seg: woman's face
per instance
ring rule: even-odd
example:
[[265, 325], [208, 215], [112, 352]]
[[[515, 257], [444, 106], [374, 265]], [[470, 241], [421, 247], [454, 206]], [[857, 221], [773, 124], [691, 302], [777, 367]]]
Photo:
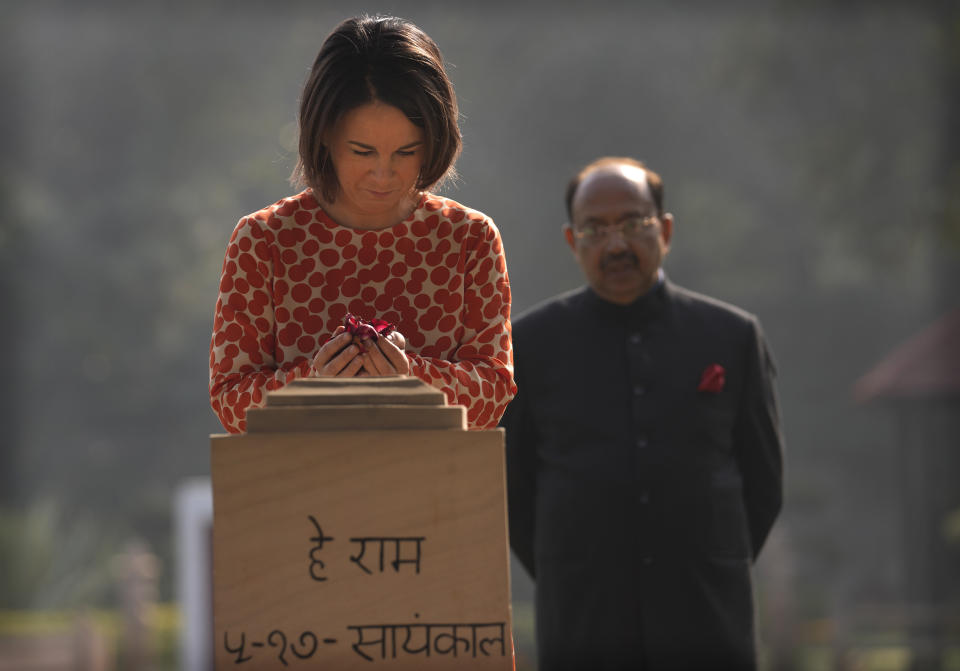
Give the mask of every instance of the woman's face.
[[375, 101], [355, 108], [346, 113], [330, 134], [326, 143], [340, 186], [335, 203], [336, 209], [360, 221], [398, 215], [397, 222], [404, 217], [423, 163], [424, 141], [423, 131], [412, 123], [399, 108]]

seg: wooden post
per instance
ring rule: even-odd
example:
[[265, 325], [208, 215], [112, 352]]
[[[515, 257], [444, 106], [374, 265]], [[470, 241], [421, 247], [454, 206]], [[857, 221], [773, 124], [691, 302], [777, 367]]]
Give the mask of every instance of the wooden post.
[[247, 434], [212, 437], [212, 477], [214, 508], [214, 648], [216, 669], [419, 669], [511, 669], [512, 663], [510, 596], [503, 441], [502, 430], [466, 431], [464, 407], [445, 405], [443, 393], [412, 377], [299, 380], [268, 396], [266, 408], [249, 411]]

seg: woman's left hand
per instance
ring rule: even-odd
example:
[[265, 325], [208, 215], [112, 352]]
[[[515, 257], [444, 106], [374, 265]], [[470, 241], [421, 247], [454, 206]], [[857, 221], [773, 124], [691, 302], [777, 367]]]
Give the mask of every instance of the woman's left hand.
[[363, 341], [366, 351], [361, 355], [363, 362], [363, 370], [358, 374], [370, 376], [410, 375], [410, 363], [404, 351], [405, 347], [405, 337], [396, 330], [386, 336], [382, 336], [375, 341], [367, 340]]

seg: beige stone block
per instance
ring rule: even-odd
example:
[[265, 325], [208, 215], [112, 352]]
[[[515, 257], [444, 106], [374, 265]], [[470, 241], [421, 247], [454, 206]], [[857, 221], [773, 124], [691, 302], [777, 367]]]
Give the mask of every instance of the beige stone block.
[[[373, 378], [349, 385], [306, 384], [269, 395], [262, 428], [239, 436], [212, 436], [212, 475], [214, 506], [214, 648], [217, 669], [512, 669], [511, 627], [504, 460], [502, 431], [462, 431], [462, 408], [443, 406], [443, 394], [412, 378]], [[457, 426], [437, 427], [428, 423], [434, 411], [459, 410]], [[292, 409], [300, 418], [297, 430], [287, 430], [282, 420]], [[348, 429], [330, 419], [339, 416], [357, 424]], [[425, 429], [405, 417], [405, 413], [429, 424]]]

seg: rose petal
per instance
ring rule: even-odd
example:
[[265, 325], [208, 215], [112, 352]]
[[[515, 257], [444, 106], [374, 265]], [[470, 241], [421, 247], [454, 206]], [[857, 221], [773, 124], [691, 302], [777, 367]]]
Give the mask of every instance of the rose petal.
[[375, 340], [381, 335], [387, 335], [395, 330], [396, 326], [382, 319], [374, 319], [369, 322], [365, 322], [352, 314], [348, 313], [345, 317], [344, 322], [344, 327], [350, 334], [361, 339], [368, 339]]

